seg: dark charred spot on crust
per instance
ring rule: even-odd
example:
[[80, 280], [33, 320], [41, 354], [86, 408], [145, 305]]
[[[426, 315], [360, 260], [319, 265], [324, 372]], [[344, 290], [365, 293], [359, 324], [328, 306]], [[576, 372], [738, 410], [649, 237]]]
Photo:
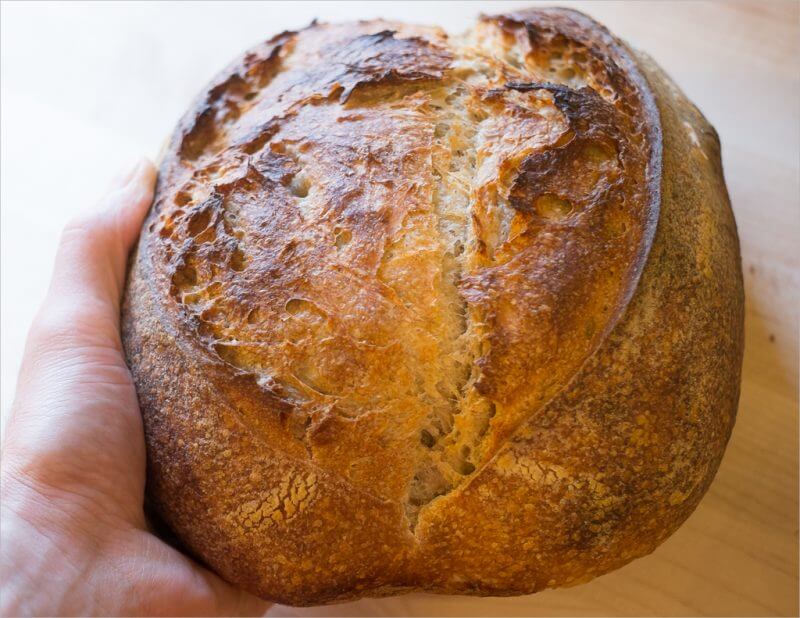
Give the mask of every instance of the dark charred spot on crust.
[[207, 106], [203, 110], [196, 118], [193, 125], [186, 133], [183, 138], [180, 149], [180, 156], [185, 159], [194, 160], [200, 157], [207, 145], [213, 142], [217, 135], [217, 130], [215, 120], [215, 116], [216, 112], [213, 107]]
[[278, 131], [280, 126], [279, 122], [272, 120], [264, 126], [259, 127], [257, 131], [249, 135], [237, 144], [241, 149], [243, 153], [250, 155], [257, 153], [271, 140]]
[[226, 98], [226, 107], [232, 108], [234, 98], [242, 97], [248, 90], [248, 83], [238, 74], [234, 74], [210, 90], [207, 101], [210, 106], [221, 101]]
[[[632, 84], [624, 67], [620, 65], [614, 37], [603, 27], [597, 27], [592, 20], [579, 12], [567, 9], [552, 8], [548, 9], [525, 10], [502, 15], [480, 17], [481, 21], [494, 23], [510, 37], [521, 35], [527, 39], [533, 56], [554, 58], [553, 54], [559, 57], [563, 51], [569, 50], [570, 64], [584, 73], [593, 76], [599, 89], [613, 96], [620, 109], [630, 115], [635, 115], [636, 88]], [[587, 40], [584, 33], [587, 27], [596, 27], [594, 40]]]
[[408, 82], [442, 79], [453, 58], [452, 52], [419, 37], [397, 38], [394, 31], [385, 30], [374, 34], [360, 36], [350, 41], [347, 45], [331, 50], [333, 63], [339, 68], [339, 73], [333, 81], [343, 86], [339, 98], [341, 102], [346, 102], [355, 90], [371, 84], [397, 84]]
[[210, 89], [203, 105], [194, 122], [185, 132], [179, 148], [179, 154], [183, 159], [194, 161], [206, 154], [224, 136], [225, 128], [237, 120], [247, 106], [251, 105], [261, 90], [265, 88], [282, 67], [280, 53], [283, 46], [294, 34], [286, 32], [273, 39], [275, 42], [269, 53], [263, 56], [253, 53], [248, 54], [236, 71], [224, 80]]
[[245, 56], [242, 66], [247, 82], [251, 87], [244, 98], [251, 101], [253, 97], [247, 95], [257, 95], [259, 90], [265, 88], [272, 80], [281, 68], [280, 53], [296, 37], [296, 32], [286, 31], [269, 40], [266, 44], [273, 46], [268, 56], [264, 58], [251, 52]]
[[506, 88], [518, 91], [546, 90], [551, 93], [555, 104], [568, 121], [570, 129], [565, 138], [546, 150], [530, 155], [524, 159], [509, 192], [509, 203], [514, 209], [527, 213], [532, 213], [543, 219], [559, 221], [568, 218], [596, 205], [608, 202], [622, 181], [623, 166], [622, 157], [624, 142], [615, 119], [616, 109], [590, 88], [575, 90], [560, 85], [533, 83], [509, 83]]

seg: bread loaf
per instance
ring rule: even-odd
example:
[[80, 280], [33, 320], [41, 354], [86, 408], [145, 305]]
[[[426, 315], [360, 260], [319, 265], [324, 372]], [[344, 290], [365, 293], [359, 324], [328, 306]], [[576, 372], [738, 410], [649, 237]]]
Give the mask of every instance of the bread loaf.
[[179, 123], [161, 163], [156, 197], [132, 262], [123, 309], [123, 337], [147, 429], [149, 500], [190, 552], [226, 579], [270, 600], [303, 605], [420, 590], [440, 593], [512, 595], [583, 582], [650, 552], [685, 520], [708, 489], [735, 421], [742, 354], [743, 296], [737, 235], [722, 174], [718, 135], [653, 61], [631, 50], [593, 20], [573, 10], [543, 9], [482, 18], [462, 37], [441, 30], [380, 21], [311, 26], [299, 32], [286, 32], [249, 51], [215, 78]]

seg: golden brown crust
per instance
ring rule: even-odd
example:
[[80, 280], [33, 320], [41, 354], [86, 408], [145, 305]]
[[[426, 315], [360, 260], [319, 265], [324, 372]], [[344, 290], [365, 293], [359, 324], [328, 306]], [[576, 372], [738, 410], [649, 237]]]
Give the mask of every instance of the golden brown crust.
[[227, 579], [274, 601], [309, 604], [418, 589], [475, 594], [520, 594], [586, 580], [651, 551], [689, 515], [713, 478], [734, 421], [742, 350], [742, 289], [737, 237], [722, 176], [718, 141], [711, 127], [649, 60], [639, 59], [602, 27], [575, 11], [544, 9], [482, 19], [468, 36], [453, 39], [439, 30], [372, 21], [339, 26], [319, 25], [277, 36], [222, 72], [181, 122], [162, 162], [156, 199], [133, 262], [123, 312], [123, 334], [148, 433], [149, 498], [189, 549]]

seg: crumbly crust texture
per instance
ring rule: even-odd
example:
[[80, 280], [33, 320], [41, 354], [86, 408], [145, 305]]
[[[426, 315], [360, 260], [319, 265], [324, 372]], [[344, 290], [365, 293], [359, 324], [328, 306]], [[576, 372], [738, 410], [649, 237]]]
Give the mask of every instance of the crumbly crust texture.
[[274, 601], [304, 605], [421, 590], [440, 593], [512, 595], [583, 582], [651, 551], [691, 514], [716, 472], [735, 419], [742, 354], [743, 295], [737, 235], [725, 187], [716, 132], [651, 60], [634, 53], [596, 22], [574, 10], [540, 9], [482, 18], [470, 32], [456, 38], [439, 29], [376, 21], [311, 27], [281, 34], [248, 52], [216, 78], [180, 122], [162, 160], [155, 200], [131, 264], [123, 309], [123, 340], [144, 416], [148, 450], [148, 498], [191, 553], [230, 581]]

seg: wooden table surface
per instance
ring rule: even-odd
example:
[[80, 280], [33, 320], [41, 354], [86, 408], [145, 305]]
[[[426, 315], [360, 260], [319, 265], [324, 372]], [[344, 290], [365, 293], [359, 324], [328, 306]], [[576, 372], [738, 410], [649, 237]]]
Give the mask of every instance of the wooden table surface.
[[[739, 417], [719, 474], [705, 499], [683, 527], [651, 555], [586, 585], [519, 598], [485, 599], [415, 595], [303, 610], [274, 606], [269, 615], [798, 615], [798, 311], [800, 304], [800, 113], [800, 4], [795, 2], [705, 3], [684, 2], [632, 3], [579, 2], [574, 5], [601, 20], [615, 32], [654, 57], [701, 108], [721, 135], [726, 176], [741, 237], [746, 289], [746, 345]], [[278, 31], [303, 25], [316, 15], [326, 21], [378, 16], [441, 24], [455, 32], [468, 26], [476, 12], [494, 12], [531, 3], [335, 3], [282, 5], [256, 4], [2, 4], [2, 404], [7, 411], [27, 326], [45, 290], [59, 229], [68, 217], [90, 204], [114, 169], [140, 152], [154, 155], [189, 99], [218, 68], [247, 46]]]

